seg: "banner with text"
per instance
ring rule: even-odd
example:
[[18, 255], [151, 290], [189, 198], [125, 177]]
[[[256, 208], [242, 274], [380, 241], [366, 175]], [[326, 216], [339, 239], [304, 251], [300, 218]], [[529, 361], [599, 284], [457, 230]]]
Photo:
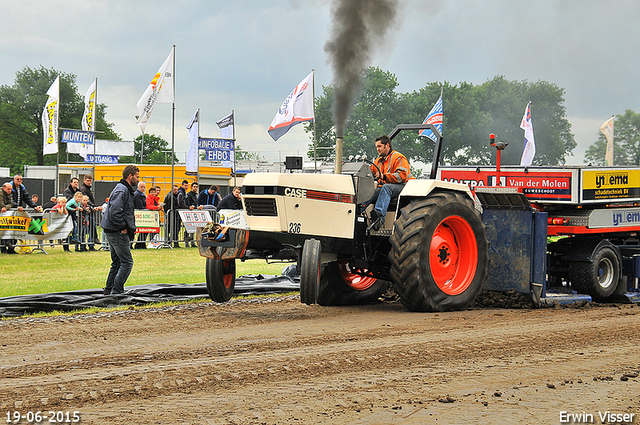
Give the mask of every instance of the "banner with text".
[[198, 145], [200, 150], [205, 150], [205, 161], [217, 161], [226, 162], [233, 161], [234, 157], [235, 143], [234, 139], [212, 138], [199, 138]]
[[0, 214], [0, 239], [17, 239], [40, 240], [63, 239], [69, 236], [73, 229], [73, 223], [69, 215], [66, 215], [55, 212], [36, 213], [30, 214], [23, 211], [7, 211]]

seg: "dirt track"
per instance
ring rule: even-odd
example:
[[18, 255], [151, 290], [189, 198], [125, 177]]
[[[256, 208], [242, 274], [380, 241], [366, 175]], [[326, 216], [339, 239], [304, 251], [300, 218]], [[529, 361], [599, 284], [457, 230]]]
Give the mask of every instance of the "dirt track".
[[257, 424], [266, 423], [337, 424], [561, 423], [561, 412], [593, 415], [594, 423], [601, 423], [598, 413], [634, 414], [634, 423], [640, 423], [640, 386], [638, 348], [640, 344], [640, 308], [631, 305], [589, 306], [576, 309], [480, 309], [461, 312], [428, 314], [410, 313], [399, 303], [333, 308], [302, 305], [295, 296], [255, 301], [234, 301], [225, 305], [205, 303], [162, 309], [129, 310], [121, 312], [48, 319], [13, 319], [0, 323], [0, 404], [5, 421], [7, 412], [80, 411], [82, 424]]

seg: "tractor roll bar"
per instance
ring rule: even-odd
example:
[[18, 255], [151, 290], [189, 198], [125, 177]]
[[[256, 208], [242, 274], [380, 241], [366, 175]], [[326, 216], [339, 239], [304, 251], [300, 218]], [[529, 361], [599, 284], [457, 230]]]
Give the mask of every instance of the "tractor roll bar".
[[435, 144], [432, 165], [430, 173], [430, 179], [435, 179], [437, 175], [437, 171], [438, 167], [442, 144], [443, 139], [442, 136], [433, 124], [399, 124], [390, 132], [389, 136], [392, 141], [401, 131], [406, 130], [417, 130], [430, 129], [437, 138], [437, 142]]

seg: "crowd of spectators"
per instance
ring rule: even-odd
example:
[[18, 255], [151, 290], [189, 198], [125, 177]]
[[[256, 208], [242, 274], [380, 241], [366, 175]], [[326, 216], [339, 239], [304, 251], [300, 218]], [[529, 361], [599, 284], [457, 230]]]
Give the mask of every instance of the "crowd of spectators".
[[[41, 206], [38, 203], [39, 198], [37, 194], [31, 196], [22, 182], [22, 175], [16, 175], [12, 181], [4, 183], [0, 195], [0, 212], [30, 208], [38, 212], [47, 211], [70, 216], [74, 227], [68, 238], [60, 241], [65, 251], [70, 251], [70, 245], [75, 245], [75, 251], [96, 251], [96, 244], [100, 245], [97, 226], [97, 212], [103, 211], [107, 204], [97, 205], [92, 189], [93, 175], [86, 174], [81, 185], [78, 178], [72, 177], [67, 188], [63, 192], [61, 196], [51, 198]], [[193, 235], [185, 230], [181, 241], [179, 235], [183, 227], [179, 212], [181, 210], [204, 210], [215, 211], [221, 209], [242, 209], [241, 194], [240, 188], [236, 187], [224, 198], [218, 193], [218, 186], [212, 184], [201, 191], [197, 182], [182, 181], [181, 186], [173, 185], [172, 189], [160, 203], [161, 186], [150, 187], [147, 192], [146, 182], [140, 180], [133, 195], [133, 202], [135, 210], [163, 211], [165, 228], [164, 240], [173, 244], [173, 248], [179, 248], [181, 242], [187, 247], [196, 247]], [[3, 238], [0, 242], [0, 252], [5, 253], [15, 253], [16, 240]], [[139, 233], [132, 246], [137, 249], [145, 249], [147, 245], [148, 233]]]

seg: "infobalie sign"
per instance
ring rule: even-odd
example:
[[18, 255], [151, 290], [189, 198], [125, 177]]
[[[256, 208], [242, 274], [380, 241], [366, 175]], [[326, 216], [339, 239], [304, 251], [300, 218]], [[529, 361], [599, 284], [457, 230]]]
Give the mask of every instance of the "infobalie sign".
[[205, 150], [205, 160], [210, 161], [233, 161], [232, 152], [234, 152], [234, 148], [235, 140], [231, 139], [217, 138], [199, 138], [199, 149]]

